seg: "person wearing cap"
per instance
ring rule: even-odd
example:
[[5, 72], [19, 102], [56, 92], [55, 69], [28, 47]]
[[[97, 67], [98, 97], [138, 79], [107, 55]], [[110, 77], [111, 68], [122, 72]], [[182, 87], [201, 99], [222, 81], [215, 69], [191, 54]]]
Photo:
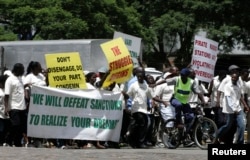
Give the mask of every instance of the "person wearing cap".
[[[240, 70], [240, 69], [241, 68], [236, 65], [230, 65], [228, 68], [229, 74], [227, 74], [225, 78], [224, 78], [220, 84], [219, 88], [218, 89], [217, 98], [217, 102], [216, 106], [219, 107], [220, 107], [221, 103], [223, 106], [223, 103], [221, 101], [221, 94], [225, 93], [224, 92], [225, 85], [230, 82], [231, 82], [231, 78], [230, 74], [235, 73], [239, 74]], [[238, 85], [243, 86], [243, 83], [241, 79], [240, 78], [237, 82]]]
[[109, 73], [107, 68], [106, 67], [102, 67], [98, 69], [98, 75], [97, 79], [95, 83], [95, 87], [100, 88], [101, 88]]
[[[231, 75], [234, 73], [238, 75], [240, 74], [240, 67], [236, 65], [230, 65], [228, 68], [229, 73], [222, 81], [219, 87], [218, 86], [217, 99], [216, 107], [220, 107], [225, 108], [227, 107], [225, 96], [225, 86], [229, 83], [231, 83], [232, 79], [230, 75]], [[226, 144], [232, 144], [233, 142], [235, 133], [242, 135], [242, 131], [244, 134], [244, 129], [239, 130], [239, 128], [237, 131], [237, 127], [235, 123], [227, 133], [227, 136], [223, 137], [221, 137], [220, 141], [222, 141]], [[241, 91], [241, 94], [244, 95], [245, 94], [244, 87], [245, 86], [244, 82], [240, 76], [237, 82], [236, 82], [239, 87]], [[241, 97], [240, 100], [241, 103], [243, 108], [241, 109], [245, 110], [248, 110], [248, 106], [246, 102], [243, 97]], [[240, 116], [243, 121], [244, 119], [244, 112], [239, 112], [240, 115], [238, 115], [239, 118]], [[225, 114], [229, 113], [226, 111], [228, 110], [223, 109], [222, 108], [222, 113]], [[244, 123], [240, 125], [245, 126], [244, 121], [241, 122]]]
[[[237, 82], [239, 79], [239, 74], [235, 72], [231, 72], [231, 81], [227, 83], [226, 84], [224, 90], [223, 108], [222, 112], [225, 114], [226, 118], [226, 123], [218, 129], [217, 139], [216, 143], [219, 143], [220, 138], [224, 136], [228, 136], [228, 133], [234, 124], [234, 122], [236, 122], [237, 128], [237, 138], [235, 143], [240, 144], [244, 144], [244, 131], [245, 129], [243, 108], [241, 106], [241, 99], [243, 99], [242, 89], [239, 87], [241, 87]], [[243, 103], [244, 107], [245, 105], [247, 104]]]
[[109, 71], [107, 67], [102, 67], [98, 69], [99, 78], [98, 76], [95, 84], [96, 89], [97, 88], [101, 88], [105, 90], [112, 91], [114, 91], [114, 89], [119, 90], [119, 87], [115, 82], [111, 83], [108, 87], [103, 88], [103, 84], [106, 79], [110, 73], [110, 69]]
[[[167, 79], [164, 81], [169, 85], [174, 85], [174, 92], [172, 97], [170, 101], [170, 103], [175, 109], [176, 115], [177, 127], [182, 128], [183, 126], [182, 117], [181, 119], [182, 112], [184, 113], [186, 126], [191, 122], [194, 117], [194, 115], [190, 106], [189, 101], [189, 97], [191, 93], [192, 92], [193, 92], [197, 94], [202, 103], [205, 103], [203, 96], [200, 91], [197, 83], [189, 77], [190, 73], [190, 69], [188, 68], [183, 68], [180, 73], [180, 76], [175, 77]], [[187, 139], [185, 140], [184, 141], [184, 146], [190, 146], [194, 144], [193, 142]], [[187, 129], [186, 133], [189, 134], [190, 128], [187, 127]]]

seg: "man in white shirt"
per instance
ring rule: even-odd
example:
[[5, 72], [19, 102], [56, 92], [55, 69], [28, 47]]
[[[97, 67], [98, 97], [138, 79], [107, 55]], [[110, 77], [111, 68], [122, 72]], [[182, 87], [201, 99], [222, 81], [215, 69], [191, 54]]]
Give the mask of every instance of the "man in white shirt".
[[242, 98], [243, 98], [242, 92], [239, 84], [237, 83], [239, 79], [239, 75], [236, 73], [232, 73], [231, 76], [231, 82], [226, 83], [224, 91], [223, 108], [222, 112], [225, 113], [226, 119], [226, 124], [219, 128], [217, 138], [219, 139], [228, 133], [233, 124], [234, 120], [236, 120], [237, 126], [237, 132], [238, 130], [237, 139], [237, 144], [243, 144], [244, 142], [244, 132], [245, 126], [244, 122], [243, 111], [240, 105], [241, 99]]
[[14, 140], [14, 146], [20, 147], [21, 145], [21, 140], [23, 136], [23, 133], [26, 133], [27, 125], [27, 113], [24, 94], [24, 86], [22, 80], [22, 76], [24, 73], [24, 68], [23, 64], [17, 62], [14, 66], [12, 71], [13, 75], [12, 75], [6, 80], [5, 85], [5, 100], [6, 114], [10, 115], [11, 126], [9, 138], [8, 142], [10, 146]]
[[[219, 107], [221, 106], [222, 108], [225, 104], [225, 86], [226, 84], [231, 82], [231, 76], [230, 76], [231, 74], [236, 73], [238, 76], [240, 73], [240, 68], [236, 65], [230, 65], [228, 69], [230, 75], [228, 75], [223, 79], [219, 86], [217, 94], [217, 102], [216, 106]], [[224, 143], [229, 144], [233, 143], [234, 135], [236, 131], [236, 127], [234, 124], [228, 132], [227, 137], [226, 135], [223, 139]], [[240, 77], [239, 80], [236, 82], [237, 84], [240, 88], [241, 94], [244, 95], [244, 83], [242, 79]], [[248, 107], [243, 97], [242, 99], [241, 97], [240, 101], [245, 109], [248, 109]], [[244, 117], [244, 113], [243, 112], [239, 112], [239, 114], [243, 114], [240, 116]], [[222, 98], [221, 99], [221, 94], [224, 94], [224, 97]], [[221, 101], [222, 99], [222, 103]]]
[[130, 139], [129, 142], [133, 141], [133, 145], [131, 142], [132, 147], [139, 148], [146, 148], [145, 142], [145, 138], [147, 134], [148, 130], [148, 125], [147, 104], [147, 99], [152, 99], [153, 95], [152, 91], [145, 82], [144, 80], [145, 76], [145, 73], [143, 69], [140, 70], [136, 72], [137, 81], [132, 84], [131, 85], [128, 89], [127, 94], [132, 100], [132, 106], [131, 110], [132, 116], [132, 121], [130, 124], [129, 130], [130, 134], [128, 138]]

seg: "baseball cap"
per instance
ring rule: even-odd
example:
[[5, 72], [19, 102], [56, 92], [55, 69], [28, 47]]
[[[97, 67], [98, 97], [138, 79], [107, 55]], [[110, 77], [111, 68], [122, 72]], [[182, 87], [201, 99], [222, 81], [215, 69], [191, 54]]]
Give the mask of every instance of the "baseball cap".
[[180, 74], [184, 76], [188, 76], [190, 74], [190, 70], [187, 68], [183, 68], [180, 73]]
[[240, 67], [236, 65], [230, 65], [228, 69], [230, 71], [236, 69], [240, 69]]
[[104, 73], [108, 72], [108, 71], [107, 67], [102, 67], [98, 69], [99, 74], [100, 73]]

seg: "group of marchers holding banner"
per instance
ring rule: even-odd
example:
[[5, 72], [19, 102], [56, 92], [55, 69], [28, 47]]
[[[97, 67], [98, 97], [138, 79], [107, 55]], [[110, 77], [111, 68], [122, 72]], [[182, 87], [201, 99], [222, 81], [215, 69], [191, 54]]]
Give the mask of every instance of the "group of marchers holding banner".
[[[162, 119], [176, 118], [178, 127], [182, 126], [181, 112], [187, 113], [186, 123], [190, 122], [193, 117], [190, 101], [195, 102], [200, 101], [207, 106], [204, 110], [206, 116], [213, 118], [219, 128], [217, 142], [244, 144], [244, 132], [246, 125], [245, 119], [249, 123], [248, 101], [242, 97], [243, 93], [250, 96], [250, 84], [248, 80], [248, 71], [239, 72], [239, 67], [235, 65], [229, 67], [230, 72], [227, 76], [226, 71], [221, 71], [214, 77], [214, 71], [218, 49], [218, 44], [211, 40], [196, 36], [194, 42], [194, 52], [191, 65], [179, 71], [177, 67], [173, 66], [161, 76], [155, 79], [150, 75], [145, 75], [144, 67], [134, 64], [122, 37], [100, 44], [107, 58], [108, 66], [100, 68], [97, 73], [93, 71], [83, 72], [81, 61], [78, 53], [52, 53], [45, 55], [47, 69], [43, 71], [39, 62], [30, 62], [26, 74], [23, 64], [15, 63], [11, 72], [7, 71], [0, 78], [1, 96], [0, 130], [1, 144], [12, 146], [27, 146], [34, 141], [46, 140], [61, 148], [76, 142], [78, 148], [86, 148], [91, 142], [98, 148], [119, 147], [119, 143], [127, 143], [134, 148], [149, 148], [149, 146], [160, 146], [159, 131], [159, 125]], [[186, 148], [193, 145], [192, 139], [185, 139], [183, 143]], [[246, 141], [250, 142], [249, 135]], [[248, 115], [246, 119], [244, 112]], [[205, 82], [210, 85], [205, 86]]]

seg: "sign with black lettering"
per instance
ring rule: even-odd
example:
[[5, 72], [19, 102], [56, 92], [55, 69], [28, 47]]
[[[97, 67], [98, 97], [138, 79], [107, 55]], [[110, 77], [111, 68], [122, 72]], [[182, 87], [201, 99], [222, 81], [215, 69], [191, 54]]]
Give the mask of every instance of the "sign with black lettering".
[[45, 55], [46, 63], [48, 71], [49, 87], [73, 89], [76, 88], [86, 89], [87, 88], [85, 79], [84, 77], [82, 65], [79, 53], [77, 52], [71, 52], [69, 53], [63, 53], [47, 54]]

